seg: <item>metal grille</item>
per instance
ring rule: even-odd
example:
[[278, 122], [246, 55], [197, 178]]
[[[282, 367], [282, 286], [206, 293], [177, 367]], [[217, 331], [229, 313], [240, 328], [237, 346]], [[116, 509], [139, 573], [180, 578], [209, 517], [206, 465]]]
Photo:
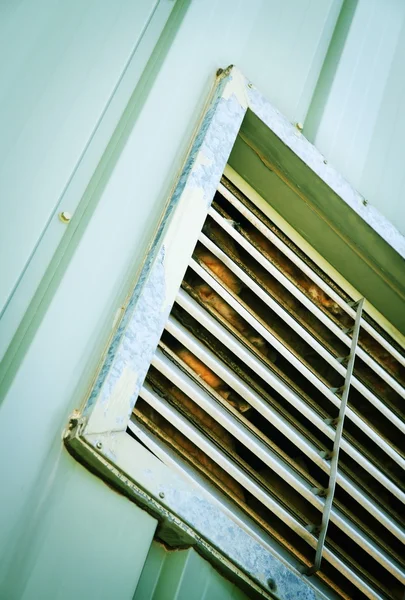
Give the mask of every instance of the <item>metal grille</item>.
[[404, 436], [405, 358], [401, 348], [381, 330], [363, 310], [363, 299], [355, 303], [243, 195], [224, 179], [211, 207], [134, 411], [133, 419], [167, 443], [204, 474], [302, 563], [304, 576], [321, 578], [344, 598], [402, 598], [405, 584], [404, 525]]

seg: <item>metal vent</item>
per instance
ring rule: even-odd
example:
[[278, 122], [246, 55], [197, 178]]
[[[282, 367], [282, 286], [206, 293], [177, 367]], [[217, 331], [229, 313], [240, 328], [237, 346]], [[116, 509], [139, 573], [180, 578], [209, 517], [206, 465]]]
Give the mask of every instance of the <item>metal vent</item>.
[[226, 494], [303, 564], [303, 576], [320, 578], [345, 598], [403, 598], [405, 580], [404, 523], [405, 356], [402, 350], [363, 310], [363, 299], [356, 304], [241, 193], [224, 179], [218, 190], [195, 249], [174, 306], [134, 410], [133, 419], [168, 444]]

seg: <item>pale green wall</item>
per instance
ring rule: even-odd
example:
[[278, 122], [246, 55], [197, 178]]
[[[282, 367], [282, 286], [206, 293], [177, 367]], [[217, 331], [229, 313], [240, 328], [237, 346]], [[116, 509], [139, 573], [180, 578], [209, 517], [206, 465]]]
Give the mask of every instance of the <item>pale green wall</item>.
[[[0, 50], [3, 57], [1, 74], [0, 149], [0, 197], [8, 200], [0, 204], [0, 307], [1, 311], [42, 234], [104, 110], [130, 55], [151, 15], [156, 2], [149, 0], [139, 3], [125, 1], [115, 2], [99, 2], [95, 0], [60, 2], [38, 0], [34, 2], [2, 3], [0, 10]], [[62, 234], [63, 228], [55, 221], [50, 224], [58, 238]]]
[[107, 598], [130, 598], [139, 577], [155, 531], [156, 521], [140, 509], [112, 491], [95, 477], [89, 475], [87, 471], [62, 450], [53, 466], [52, 480], [47, 482], [50, 489], [42, 489], [42, 496], [32, 498], [32, 509], [25, 512], [20, 526], [24, 531], [23, 540], [17, 539], [11, 573], [0, 597], [10, 600], [19, 598], [45, 600]]
[[405, 204], [404, 200], [405, 184], [403, 174], [403, 140], [405, 129], [405, 3], [401, 0], [346, 0], [344, 10], [333, 40], [305, 126], [304, 132], [337, 169], [383, 214], [405, 235]]
[[[118, 99], [113, 112], [102, 121], [92, 140], [89, 136], [111, 93], [155, 3], [124, 0], [86, 2], [25, 0], [0, 4], [5, 20], [8, 62], [2, 63], [11, 84], [1, 97], [1, 114], [14, 147], [5, 147], [8, 167], [1, 199], [7, 226], [6, 270], [8, 286], [20, 276], [24, 262], [43, 234], [48, 243], [40, 246], [28, 268], [31, 287], [20, 287], [13, 306], [23, 306], [28, 302], [62, 235], [62, 242], [4, 362], [0, 412], [0, 480], [2, 484], [0, 523], [0, 598], [73, 598], [76, 584], [84, 586], [86, 599], [131, 598], [155, 528], [153, 519], [95, 479], [67, 456], [60, 438], [71, 411], [81, 403], [100, 354], [111, 330], [116, 310], [136, 274], [181, 165], [217, 68], [236, 63], [292, 122], [305, 118], [340, 8], [341, 0], [193, 0], [187, 12], [187, 2], [164, 0], [158, 6], [175, 10], [151, 60], [143, 71], [157, 38], [150, 35], [148, 44], [142, 42], [155, 25], [148, 27], [129, 68], [132, 74], [112, 98]], [[47, 227], [47, 221], [68, 184], [57, 211], [78, 203], [98, 163], [91, 185], [83, 197], [88, 206], [84, 215], [79, 212], [67, 228], [53, 216]], [[119, 132], [115, 134], [103, 160], [98, 161], [133, 89], [135, 90]], [[6, 322], [9, 336], [17, 329], [18, 316]], [[83, 153], [77, 171], [74, 165]]]
[[133, 600], [248, 600], [248, 597], [232, 583], [223, 578], [212, 566], [192, 549], [168, 551], [161, 544], [154, 542], [151, 546], [144, 568], [134, 595]]

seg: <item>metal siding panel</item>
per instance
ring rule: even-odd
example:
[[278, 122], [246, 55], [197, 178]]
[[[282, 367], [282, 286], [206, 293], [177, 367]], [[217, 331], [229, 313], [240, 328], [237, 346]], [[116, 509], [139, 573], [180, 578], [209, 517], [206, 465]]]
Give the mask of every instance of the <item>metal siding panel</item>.
[[187, 559], [184, 566], [185, 567], [180, 580], [176, 595], [172, 600], [188, 600], [192, 598], [194, 600], [202, 600], [204, 595], [205, 588], [207, 580], [211, 577], [212, 569], [211, 565], [205, 561], [191, 548], [186, 551], [187, 555]]
[[219, 573], [212, 569], [206, 583], [206, 589], [202, 600], [246, 600], [246, 596], [243, 592], [230, 582], [222, 577]]
[[[14, 562], [19, 568], [18, 577], [21, 581], [28, 579], [33, 564], [37, 562], [36, 554], [30, 554], [30, 530], [27, 526], [40, 509], [51, 511], [59, 488], [63, 489], [64, 479], [55, 477], [62, 450], [61, 435], [71, 410], [81, 402], [80, 380], [85, 371], [85, 380], [91, 372], [87, 361], [92, 355], [98, 360], [94, 350], [94, 344], [100, 349], [100, 339], [108, 337], [117, 307], [111, 303], [121, 290], [121, 284], [113, 277], [109, 291], [104, 287], [108, 278], [106, 267], [113, 275], [117, 266], [110, 259], [101, 264], [99, 258], [88, 249], [84, 251], [90, 263], [79, 273], [75, 266], [69, 271], [73, 277], [79, 276], [81, 283], [67, 285], [58, 297], [65, 308], [69, 307], [74, 312], [62, 320], [69, 329], [65, 329], [60, 318], [65, 309], [56, 308], [58, 325], [48, 323], [52, 310], [41, 309], [36, 315], [35, 330], [41, 322], [45, 327], [31, 348], [33, 361], [24, 353], [33, 340], [32, 331], [23, 339], [25, 347], [16, 362], [25, 357], [22, 380], [13, 370], [1, 392], [0, 429], [3, 450], [14, 448], [10, 460], [1, 465], [1, 476], [4, 484], [0, 520], [0, 585], [10, 586], [16, 571], [8, 570]], [[104, 271], [96, 296], [104, 306], [99, 313], [90, 296], [82, 290], [86, 278], [93, 288], [99, 267]], [[43, 539], [44, 549], [40, 563], [58, 547], [59, 540], [45, 534], [41, 523], [36, 523], [38, 539]], [[143, 249], [139, 236], [145, 235], [148, 243], [153, 227], [152, 222], [147, 232], [138, 231], [131, 241], [139, 251], [141, 261]], [[123, 262], [119, 277], [128, 272], [128, 261], [134, 261], [133, 250], [120, 256]], [[90, 544], [77, 554], [84, 565], [92, 561]], [[173, 36], [187, 4], [182, 3], [182, 7], [170, 24]], [[98, 487], [88, 492], [92, 503], [102, 502]], [[133, 34], [133, 22], [129, 19], [124, 28], [119, 27], [115, 34], [122, 35], [124, 30]], [[97, 576], [95, 570], [90, 569], [81, 583], [88, 585]], [[126, 520], [125, 511], [121, 512], [117, 506], [116, 527]], [[55, 573], [65, 573], [65, 562], [61, 558], [55, 568]], [[134, 568], [123, 567], [134, 586]], [[139, 544], [135, 536], [128, 542], [131, 553]], [[146, 75], [151, 76], [152, 67], [158, 69], [161, 63], [156, 59]], [[98, 218], [94, 225], [98, 231], [93, 238], [101, 240]], [[158, 50], [163, 57], [171, 37]], [[143, 208], [150, 217], [153, 212], [153, 203]], [[73, 482], [71, 487], [80, 496], [82, 488]], [[177, 8], [178, 3], [166, 1], [162, 5]], [[81, 297], [78, 305], [74, 302], [75, 288]], [[69, 260], [73, 253], [71, 249], [63, 254]], [[50, 293], [52, 297], [60, 282], [57, 276], [58, 282]], [[82, 351], [85, 347], [90, 352], [85, 359]], [[112, 498], [119, 497], [102, 486]], [[129, 10], [138, 10], [132, 2]], [[88, 473], [84, 473], [84, 479], [93, 477]], [[13, 598], [11, 591], [3, 597]], [[129, 527], [137, 528], [127, 519]], [[60, 519], [66, 518], [62, 509]], [[107, 238], [111, 238], [110, 226]], [[135, 215], [139, 210], [134, 205]]]
[[165, 565], [165, 563], [167, 556], [167, 551], [161, 544], [154, 541], [150, 546], [149, 552], [147, 557], [132, 600], [153, 600], [155, 597], [156, 590]]
[[[148, 0], [136, 4], [123, 0], [117, 3], [105, 2], [53, 2], [49, 0], [37, 0], [33, 3], [25, 2], [5, 14], [0, 39], [0, 50], [7, 60], [2, 62], [0, 97], [0, 128], [2, 132], [0, 150], [0, 269], [2, 275], [0, 287], [0, 314], [38, 244], [91, 137], [128, 60], [154, 10], [157, 0]], [[51, 226], [54, 238], [51, 243], [54, 251], [66, 229], [54, 215]], [[71, 201], [64, 209], [73, 212], [75, 207]]]
[[405, 51], [405, 13], [402, 20], [402, 25], [394, 55], [391, 63], [387, 68], [387, 77], [375, 125], [372, 131], [372, 137], [364, 163], [359, 186], [368, 200], [386, 215], [405, 234], [405, 204], [403, 200], [405, 188], [403, 165], [403, 142], [405, 131], [405, 113], [404, 109], [405, 73], [404, 69]]
[[205, 560], [191, 548], [184, 550], [167, 550], [157, 542], [153, 542], [134, 596], [132, 600], [248, 600], [246, 595], [232, 583], [226, 579], [219, 573]]
[[304, 133], [320, 150], [333, 165], [375, 206], [403, 232], [405, 231], [405, 208], [401, 200], [403, 186], [402, 149], [402, 132], [405, 122], [402, 116], [404, 81], [403, 66], [405, 51], [405, 5], [397, 0], [386, 2], [379, 0], [359, 0], [355, 2], [346, 2], [333, 38], [305, 125]]
[[249, 22], [250, 30], [246, 27], [241, 35], [244, 42], [236, 56], [236, 63], [261, 90], [263, 94], [293, 122], [304, 120], [336, 23], [343, 0], [307, 0], [303, 2], [299, 0], [291, 0], [281, 3], [277, 0], [261, 3]]
[[24, 538], [17, 536], [9, 545], [7, 559], [1, 564], [4, 569], [10, 559], [11, 567], [4, 581], [0, 576], [0, 597], [12, 600], [67, 600], [73, 598], [108, 600], [112, 598], [129, 599], [140, 575], [158, 522], [123, 496], [112, 492], [105, 484], [90, 474], [70, 456], [63, 452], [53, 472], [52, 486], [46, 484], [40, 476], [41, 489], [30, 497], [31, 511], [27, 511], [21, 520]]
[[[200, 600], [200, 588], [192, 583], [194, 578], [198, 578], [205, 574], [203, 569], [195, 569], [191, 548], [187, 550], [175, 550], [170, 552], [165, 551], [164, 561], [152, 595], [153, 600], [185, 600], [189, 598], [196, 598], [196, 600]], [[141, 596], [142, 590], [147, 586], [141, 580], [139, 589], [135, 595], [135, 599], [144, 600], [144, 596]], [[147, 572], [142, 573], [142, 578], [148, 580], [148, 576], [155, 580], [155, 574], [152, 569]], [[192, 584], [190, 590], [190, 582]]]
[[[43, 292], [35, 293], [43, 275], [50, 281], [54, 277], [55, 265], [59, 264], [60, 258], [75, 235], [77, 226], [85, 227], [83, 215], [90, 219], [89, 196], [85, 192], [97, 166], [103, 171], [103, 152], [108, 155], [122, 132], [116, 130], [112, 139], [110, 139], [134, 90], [137, 86], [148, 61], [156, 68], [163, 54], [162, 48], [167, 48], [170, 38], [173, 34], [173, 27], [171, 33], [161, 34], [176, 3], [169, 0], [159, 3], [139, 41], [134, 49], [101, 118], [66, 188], [54, 208], [54, 214], [41, 236], [33, 254], [24, 270], [0, 320], [0, 360], [1, 360], [25, 312], [31, 303], [37, 308]], [[75, 214], [68, 228], [56, 216], [57, 212], [67, 207]], [[27, 318], [19, 328], [17, 336], [21, 339], [26, 333]], [[128, 120], [123, 117], [123, 121], [129, 131]], [[138, 107], [142, 104], [138, 95], [136, 103]], [[131, 112], [127, 106], [126, 115]], [[61, 242], [56, 253], [54, 253], [60, 241]], [[49, 264], [53, 257], [53, 263]]]
[[[99, 188], [93, 193], [101, 199], [75, 250], [69, 249], [68, 257], [44, 302], [44, 307], [30, 329], [12, 369], [1, 414], [2, 448], [10, 456], [2, 477], [7, 496], [3, 497], [2, 527], [2, 547], [11, 561], [25, 548], [29, 551], [24, 563], [18, 562], [18, 577], [27, 580], [37, 559], [29, 550], [29, 533], [23, 527], [42, 506], [44, 513], [51, 510], [54, 500], [47, 493], [63, 494], [66, 487], [62, 478], [54, 479], [60, 448], [60, 432], [69, 412], [80, 400], [100, 351], [101, 341], [105, 342], [125, 287], [138, 268], [184, 154], [216, 68], [237, 61], [282, 111], [293, 110], [303, 93], [312, 65], [293, 69], [301, 52], [297, 43], [290, 57], [288, 49], [293, 40], [287, 33], [297, 9], [295, 36], [302, 35], [299, 19], [304, 19], [297, 2], [289, 2], [281, 22], [277, 22], [266, 2], [212, 2], [193, 2], [163, 64], [159, 63], [137, 100], [137, 112], [128, 122], [133, 131], [120, 141]], [[31, 173], [38, 174], [35, 190], [30, 186], [24, 190], [34, 200], [28, 204], [28, 214], [42, 208], [57, 189], [55, 172], [49, 182], [40, 172], [40, 168], [52, 171], [54, 164], [48, 145], [52, 138], [52, 128], [57, 132], [62, 123], [59, 142], [67, 151], [59, 167], [59, 184], [66, 175], [64, 160], [75, 155], [68, 122], [62, 122], [56, 100], [61, 99], [66, 109], [69, 98], [49, 81], [50, 88], [35, 93], [44, 94], [40, 115], [46, 128], [41, 138], [48, 163], [35, 143], [23, 149]], [[110, 502], [99, 497], [119, 498], [106, 487], [90, 489], [91, 474], [84, 474], [84, 485], [72, 483], [72, 495], [89, 491], [84, 512], [80, 504], [72, 504], [72, 513], [64, 503], [52, 514], [58, 524], [78, 521], [78, 529], [92, 514], [93, 503], [103, 507]], [[29, 581], [35, 591], [48, 560], [55, 552], [53, 582], [61, 573], [65, 579], [72, 574], [61, 558], [61, 529], [56, 529], [54, 537], [39, 521], [36, 532], [43, 545], [38, 566]], [[82, 551], [75, 556], [83, 561], [81, 584], [91, 587], [109, 563], [102, 556], [95, 566], [92, 546], [100, 538], [88, 536]], [[138, 550], [139, 538], [135, 535], [136, 525], [130, 510], [121, 511], [117, 500], [117, 511], [106, 519], [106, 528], [127, 526], [129, 557]], [[327, 19], [332, 2], [311, 4], [312, 17], [323, 10], [316, 32], [308, 24], [302, 27], [315, 42], [306, 55], [311, 62], [320, 38], [325, 35], [322, 18]], [[91, 99], [98, 102], [104, 85], [99, 81], [101, 88], [91, 84], [92, 96], [86, 99], [85, 88], [76, 89], [83, 101], [83, 120], [89, 119]], [[82, 57], [77, 57], [66, 65], [67, 70], [83, 72]], [[116, 36], [133, 29], [132, 21], [123, 17]], [[124, 561], [119, 569], [125, 577], [133, 577], [133, 566]], [[119, 562], [118, 544], [114, 544], [108, 556]], [[25, 108], [32, 109], [27, 88], [22, 100]], [[22, 67], [22, 76], [29, 79], [30, 69], [28, 63]], [[100, 57], [93, 55], [86, 65], [90, 70]], [[270, 35], [282, 29], [274, 46]], [[81, 538], [76, 538], [78, 544], [68, 546], [77, 553]], [[108, 17], [104, 14], [104, 30], [108, 30]], [[7, 224], [12, 230], [14, 221], [7, 217]], [[30, 5], [28, 1], [18, 5], [19, 9]], [[284, 52], [289, 56], [277, 65]], [[103, 58], [109, 64], [108, 48]], [[61, 73], [54, 72], [59, 85]], [[262, 41], [251, 47], [254, 38]], [[94, 28], [86, 21], [90, 34]], [[40, 17], [49, 18], [45, 10]], [[74, 506], [81, 516], [73, 514]], [[48, 25], [42, 24], [49, 36]], [[130, 3], [134, 11], [138, 3]]]

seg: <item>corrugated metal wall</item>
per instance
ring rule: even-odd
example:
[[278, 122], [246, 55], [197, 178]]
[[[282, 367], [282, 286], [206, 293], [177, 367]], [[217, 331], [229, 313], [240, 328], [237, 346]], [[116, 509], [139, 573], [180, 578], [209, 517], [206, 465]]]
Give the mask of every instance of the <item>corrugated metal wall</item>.
[[[400, 202], [403, 169], [400, 162], [404, 4], [399, 0], [346, 0], [336, 29], [341, 0], [191, 0], [68, 2], [64, 0], [22, 0], [0, 4], [2, 57], [1, 76], [1, 156], [2, 298], [11, 300], [0, 324], [4, 349], [15, 336], [3, 363], [0, 406], [2, 507], [0, 515], [0, 598], [131, 598], [157, 525], [151, 517], [104, 486], [66, 454], [60, 438], [71, 410], [81, 403], [122, 299], [136, 274], [181, 164], [217, 68], [236, 63], [291, 121], [305, 121], [305, 131], [338, 169], [400, 227], [405, 228], [405, 214]], [[57, 219], [59, 210], [77, 211], [68, 227]], [[122, 114], [121, 128], [112, 134]], [[220, 581], [218, 590], [228, 587]]]
[[192, 549], [169, 551], [158, 543], [153, 541], [133, 599], [134, 600], [248, 600], [247, 596], [233, 584], [225, 579], [206, 561]]
[[405, 55], [405, 4], [400, 0], [346, 0], [326, 58], [305, 125], [304, 133], [342, 174], [383, 214], [405, 234], [405, 212], [402, 138], [405, 126], [404, 107], [405, 79], [404, 65]]

